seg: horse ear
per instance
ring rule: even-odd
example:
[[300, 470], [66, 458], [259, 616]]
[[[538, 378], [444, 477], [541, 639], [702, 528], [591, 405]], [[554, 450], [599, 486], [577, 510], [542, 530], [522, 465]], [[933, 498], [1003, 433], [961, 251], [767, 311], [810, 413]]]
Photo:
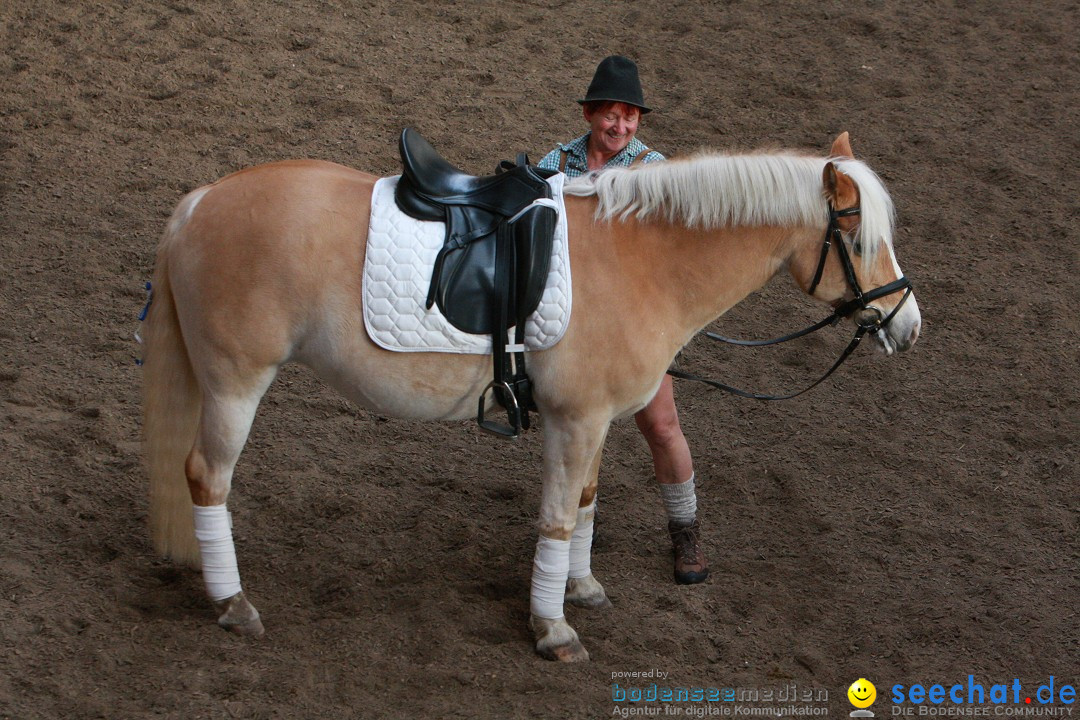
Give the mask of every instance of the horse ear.
[[833, 142], [830, 152], [830, 157], [845, 157], [855, 159], [850, 144], [848, 131], [843, 131]]
[[850, 177], [836, 168], [832, 161], [826, 163], [823, 173], [823, 183], [827, 197], [833, 208], [846, 208], [858, 204], [858, 195], [856, 187]]

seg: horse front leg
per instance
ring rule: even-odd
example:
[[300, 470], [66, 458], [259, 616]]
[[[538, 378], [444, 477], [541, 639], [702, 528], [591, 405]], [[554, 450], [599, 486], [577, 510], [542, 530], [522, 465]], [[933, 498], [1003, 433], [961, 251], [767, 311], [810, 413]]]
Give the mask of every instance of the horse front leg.
[[603, 439], [595, 454], [590, 467], [586, 485], [579, 500], [575, 527], [571, 539], [569, 577], [566, 588], [565, 601], [577, 607], [597, 609], [612, 607], [603, 587], [596, 579], [591, 570], [591, 555], [598, 484], [598, 476], [604, 443]]
[[581, 500], [604, 440], [609, 420], [579, 417], [572, 419], [556, 415], [545, 418], [544, 432], [543, 469], [544, 474], [539, 522], [539, 533], [532, 577], [530, 605], [530, 625], [535, 633], [537, 651], [543, 658], [565, 662], [585, 661], [589, 656], [573, 628], [566, 621], [563, 609], [571, 561], [571, 548]]

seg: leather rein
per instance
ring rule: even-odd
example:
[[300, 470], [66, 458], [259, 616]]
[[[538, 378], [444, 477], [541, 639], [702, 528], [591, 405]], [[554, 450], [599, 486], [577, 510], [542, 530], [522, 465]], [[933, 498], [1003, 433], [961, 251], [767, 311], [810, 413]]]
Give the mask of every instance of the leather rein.
[[[842, 236], [838, 222], [839, 218], [858, 215], [862, 212], [858, 206], [837, 211], [829, 205], [829, 216], [819, 260], [808, 294], [813, 295], [821, 279], [831, 247], [836, 246], [848, 285], [854, 295], [853, 299], [836, 303], [832, 314], [807, 328], [776, 338], [765, 340], [743, 340], [730, 338], [711, 332], [704, 333], [711, 339], [734, 345], [756, 347], [779, 344], [808, 335], [827, 326], [835, 325], [843, 319], [860, 314], [855, 319], [857, 327], [852, 340], [831, 367], [817, 380], [802, 390], [787, 395], [772, 395], [747, 391], [710, 379], [676, 369], [669, 369], [667, 373], [676, 378], [700, 382], [740, 397], [761, 400], [783, 400], [797, 397], [811, 390], [830, 376], [854, 351], [866, 333], [876, 334], [884, 329], [904, 304], [913, 291], [911, 282], [903, 276], [883, 286], [863, 292], [858, 281], [853, 263]], [[904, 289], [904, 294], [900, 301], [888, 315], [869, 303]]]

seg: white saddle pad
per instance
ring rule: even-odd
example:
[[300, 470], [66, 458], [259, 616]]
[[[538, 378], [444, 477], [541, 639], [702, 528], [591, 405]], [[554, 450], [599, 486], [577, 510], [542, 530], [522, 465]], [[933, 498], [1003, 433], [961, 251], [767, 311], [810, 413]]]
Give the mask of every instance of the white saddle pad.
[[[365, 327], [373, 342], [385, 349], [395, 351], [425, 351], [476, 354], [491, 354], [491, 336], [463, 333], [448, 322], [436, 303], [428, 310], [425, 304], [436, 256], [444, 244], [445, 223], [414, 220], [399, 210], [393, 198], [399, 175], [380, 179], [374, 188], [362, 283]], [[526, 322], [525, 345], [527, 350], [541, 350], [553, 346], [564, 334], [571, 312], [571, 283], [566, 220], [562, 189], [565, 176], [558, 174], [548, 179], [558, 208], [558, 218], [552, 250], [551, 269], [539, 306]]]

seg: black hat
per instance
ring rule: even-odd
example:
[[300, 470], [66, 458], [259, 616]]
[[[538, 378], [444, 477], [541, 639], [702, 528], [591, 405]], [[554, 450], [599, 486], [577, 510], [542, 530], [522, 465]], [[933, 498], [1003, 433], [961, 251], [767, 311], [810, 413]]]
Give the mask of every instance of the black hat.
[[618, 55], [605, 57], [599, 64], [587, 91], [586, 98], [576, 101], [580, 104], [596, 101], [610, 101], [623, 102], [638, 107], [642, 114], [652, 111], [645, 104], [636, 64], [628, 58]]

